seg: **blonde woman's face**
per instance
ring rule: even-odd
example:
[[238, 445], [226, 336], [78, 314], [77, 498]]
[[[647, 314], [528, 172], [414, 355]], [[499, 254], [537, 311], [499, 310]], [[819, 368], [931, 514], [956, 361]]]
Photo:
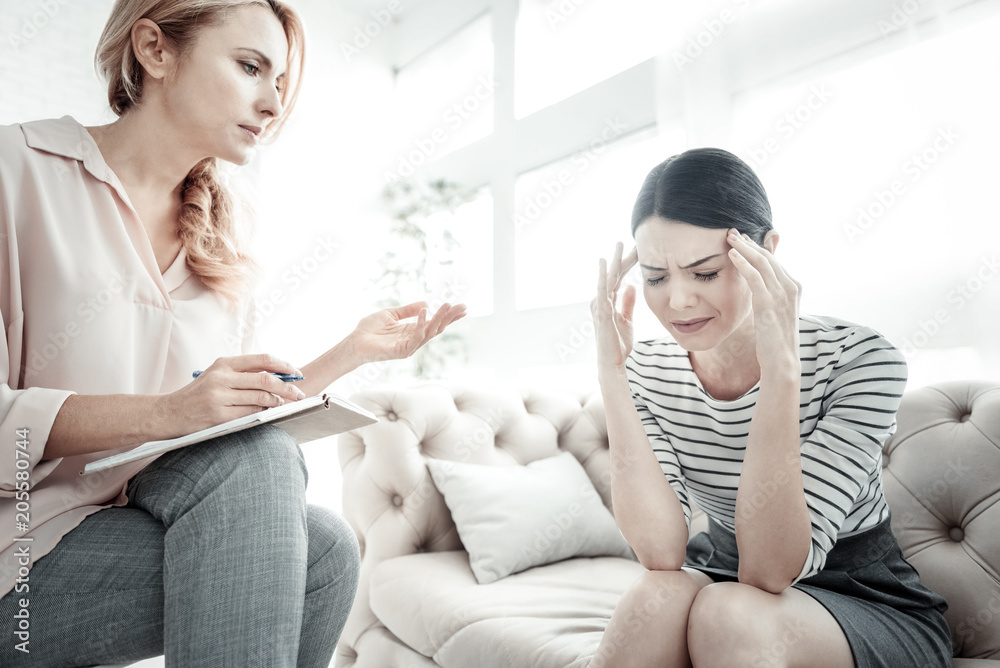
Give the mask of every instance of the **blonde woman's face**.
[[709, 229], [652, 216], [637, 227], [635, 237], [639, 262], [643, 280], [643, 293], [649, 308], [682, 348], [689, 351], [702, 351], [714, 348], [733, 335], [751, 314], [751, 294], [748, 284], [737, 271], [728, 255], [727, 229]]
[[223, 24], [201, 28], [191, 49], [181, 58], [176, 69], [164, 84], [164, 96], [167, 112], [176, 126], [184, 129], [185, 140], [206, 153], [205, 157], [216, 157], [240, 165], [248, 163], [253, 157], [260, 135], [282, 112], [279, 89], [283, 86], [289, 47], [284, 31], [276, 16], [266, 6], [250, 5], [232, 10]]

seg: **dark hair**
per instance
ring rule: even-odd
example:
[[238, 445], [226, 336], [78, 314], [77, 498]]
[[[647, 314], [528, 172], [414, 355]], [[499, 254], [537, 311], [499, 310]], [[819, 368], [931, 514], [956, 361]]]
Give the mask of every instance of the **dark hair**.
[[651, 216], [713, 229], [735, 228], [751, 237], [756, 243], [762, 243], [767, 231], [772, 229], [772, 214], [764, 187], [750, 167], [735, 155], [719, 148], [697, 148], [672, 156], [652, 169], [646, 178], [638, 195], [633, 209], [631, 226], [633, 238], [638, 226]]

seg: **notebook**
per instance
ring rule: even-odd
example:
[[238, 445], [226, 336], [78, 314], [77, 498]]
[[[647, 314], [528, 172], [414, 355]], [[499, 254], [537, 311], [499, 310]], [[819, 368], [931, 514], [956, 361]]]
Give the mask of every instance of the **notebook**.
[[171, 439], [147, 442], [130, 450], [88, 463], [80, 474], [90, 474], [144, 458], [177, 449], [223, 435], [233, 433], [265, 423], [269, 423], [279, 427], [301, 444], [321, 438], [342, 433], [377, 422], [377, 418], [370, 412], [348, 400], [333, 395], [321, 394], [265, 410], [183, 436]]

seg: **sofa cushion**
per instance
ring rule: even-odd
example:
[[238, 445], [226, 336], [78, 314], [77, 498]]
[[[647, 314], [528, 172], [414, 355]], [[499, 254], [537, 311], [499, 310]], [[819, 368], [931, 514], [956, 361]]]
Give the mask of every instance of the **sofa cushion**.
[[443, 495], [464, 546], [469, 555], [471, 568], [479, 584], [487, 584], [534, 566], [551, 563], [575, 556], [619, 556], [632, 559], [632, 552], [620, 532], [610, 511], [605, 507], [583, 468], [572, 454], [565, 452], [555, 456], [534, 461], [524, 466], [499, 467], [432, 459], [426, 461], [436, 487]]
[[621, 595], [645, 569], [637, 562], [617, 557], [575, 558], [518, 573], [488, 585], [479, 585], [470, 567], [466, 551], [451, 551], [400, 556], [380, 563], [372, 573], [369, 601], [372, 611], [390, 631], [408, 645], [446, 668], [531, 666], [535, 668], [583, 668], [597, 649], [606, 625]]

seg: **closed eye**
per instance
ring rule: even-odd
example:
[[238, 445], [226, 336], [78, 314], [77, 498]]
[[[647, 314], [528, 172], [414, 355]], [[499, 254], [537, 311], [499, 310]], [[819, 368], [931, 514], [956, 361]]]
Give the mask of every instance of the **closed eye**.
[[646, 283], [651, 286], [654, 286], [661, 282], [662, 282], [664, 277], [661, 276], [661, 277], [653, 279], [651, 278], [646, 280]]
[[695, 273], [695, 280], [705, 281], [709, 281], [713, 280], [718, 277], [719, 271], [708, 273]]

